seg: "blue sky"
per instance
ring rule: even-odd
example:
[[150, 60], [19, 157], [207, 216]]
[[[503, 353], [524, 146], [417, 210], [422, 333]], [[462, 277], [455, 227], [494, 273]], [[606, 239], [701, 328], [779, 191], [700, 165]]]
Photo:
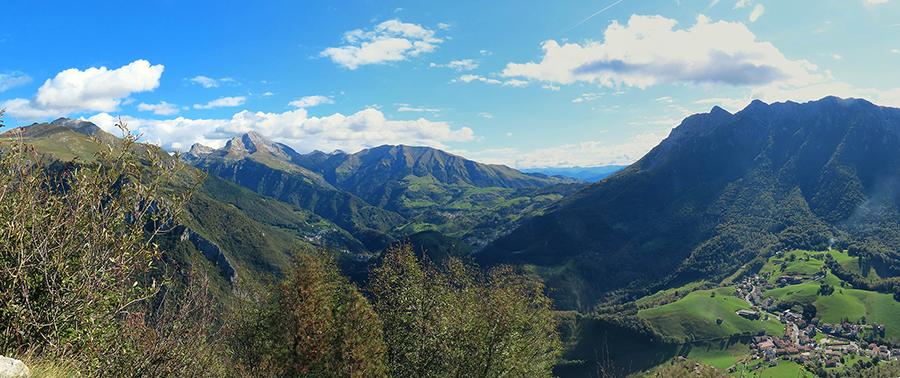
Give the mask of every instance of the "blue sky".
[[219, 148], [232, 137], [253, 129], [300, 152], [342, 150], [350, 152], [383, 144], [429, 145], [476, 160], [522, 168], [628, 164], [640, 158], [685, 117], [718, 105], [730, 111], [740, 110], [752, 100], [805, 102], [829, 95], [864, 98], [882, 106], [900, 106], [900, 0], [769, 0], [433, 1], [393, 1], [189, 2], [164, 0], [123, 2], [19, 1], [4, 4], [5, 19], [0, 26], [0, 106], [6, 109], [5, 124], [22, 125], [64, 117], [89, 119], [111, 132], [119, 115], [147, 141], [184, 151], [196, 142]]

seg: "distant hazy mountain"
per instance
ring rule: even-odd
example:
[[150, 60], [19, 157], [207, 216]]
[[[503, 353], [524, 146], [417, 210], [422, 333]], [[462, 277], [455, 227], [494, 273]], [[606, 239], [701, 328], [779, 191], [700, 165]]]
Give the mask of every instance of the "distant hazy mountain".
[[574, 178], [590, 182], [597, 182], [627, 167], [627, 165], [605, 165], [607, 166], [587, 167], [553, 168], [536, 168], [524, 169], [523, 172], [532, 173], [541, 173], [549, 176]]
[[790, 102], [768, 105], [757, 100], [735, 115], [716, 107], [709, 113], [689, 116], [662, 142], [634, 165], [553, 205], [545, 214], [525, 222], [508, 236], [499, 239], [480, 254], [481, 261], [533, 264], [559, 268], [545, 275], [560, 306], [587, 309], [599, 300], [633, 297], [662, 287], [699, 279], [722, 279], [760, 255], [782, 248], [826, 248], [831, 244], [861, 243], [876, 251], [887, 266], [900, 266], [900, 212], [900, 109], [879, 107], [863, 100], [828, 98], [803, 104]]

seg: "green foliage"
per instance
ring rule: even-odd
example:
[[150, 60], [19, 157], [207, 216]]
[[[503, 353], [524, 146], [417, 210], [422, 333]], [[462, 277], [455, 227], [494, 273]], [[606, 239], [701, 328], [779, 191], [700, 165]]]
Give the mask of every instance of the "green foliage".
[[388, 368], [393, 377], [498, 377], [505, 376], [532, 377], [549, 376], [560, 348], [555, 322], [550, 309], [550, 301], [544, 296], [542, 286], [508, 266], [497, 267], [486, 273], [453, 257], [448, 258], [442, 267], [417, 259], [410, 245], [403, 245], [388, 250], [381, 263], [371, 272], [370, 289], [375, 309], [384, 323], [384, 335], [388, 350]]
[[[33, 146], [26, 143], [27, 128], [18, 128], [6, 133], [0, 167], [0, 283], [0, 349], [26, 353], [46, 359], [59, 358], [79, 361], [79, 372], [93, 376], [163, 376], [173, 374], [184, 376], [210, 375], [217, 365], [208, 363], [215, 353], [206, 338], [212, 333], [208, 323], [196, 323], [197, 318], [211, 320], [205, 287], [173, 290], [176, 284], [160, 258], [161, 252], [155, 243], [156, 237], [175, 226], [180, 212], [203, 176], [198, 174], [186, 190], [175, 192], [168, 189], [184, 165], [154, 146], [136, 144], [136, 137], [120, 122], [124, 137], [113, 146], [97, 141], [93, 147], [94, 155], [87, 161], [55, 162], [38, 154]], [[175, 298], [175, 291], [193, 294]]]
[[385, 347], [382, 341], [381, 323], [368, 302], [346, 278], [342, 276], [332, 256], [323, 252], [303, 252], [295, 256], [292, 268], [288, 271], [284, 280], [275, 286], [272, 292], [258, 304], [249, 303], [242, 322], [237, 326], [233, 346], [238, 362], [239, 370], [250, 376], [263, 377], [380, 377], [385, 375]]

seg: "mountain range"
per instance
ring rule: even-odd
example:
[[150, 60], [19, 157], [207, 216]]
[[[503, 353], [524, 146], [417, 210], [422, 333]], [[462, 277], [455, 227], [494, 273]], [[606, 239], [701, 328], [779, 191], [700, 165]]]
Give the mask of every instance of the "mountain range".
[[[734, 115], [720, 108], [686, 118], [668, 137], [637, 162], [596, 183], [537, 173], [526, 174], [503, 166], [482, 164], [429, 147], [381, 146], [352, 153], [315, 151], [304, 155], [254, 132], [235, 137], [219, 150], [195, 144], [181, 159], [211, 174], [199, 192], [185, 224], [219, 246], [240, 271], [277, 272], [284, 263], [291, 242], [298, 240], [343, 251], [351, 262], [365, 261], [352, 256], [374, 256], [391, 244], [423, 231], [429, 233], [415, 238], [442, 251], [469, 251], [483, 265], [515, 263], [544, 279], [558, 308], [587, 311], [601, 304], [623, 303], [660, 290], [699, 280], [717, 281], [751, 270], [773, 252], [790, 248], [818, 249], [862, 245], [887, 276], [900, 271], [897, 207], [900, 191], [900, 111], [860, 100], [829, 97], [815, 102], [766, 104], [757, 100]], [[92, 153], [87, 135], [115, 144], [116, 138], [86, 121], [62, 119], [29, 127], [28, 138], [39, 149], [64, 161]], [[226, 225], [217, 212], [234, 214]]]
[[687, 117], [668, 137], [633, 165], [560, 201], [486, 248], [477, 258], [486, 264], [508, 263], [540, 266], [560, 308], [587, 310], [599, 303], [620, 303], [696, 280], [719, 281], [758, 264], [775, 251], [791, 248], [822, 249], [854, 243], [866, 246], [888, 266], [899, 266], [900, 226], [897, 221], [900, 181], [900, 109], [880, 107], [863, 100], [830, 97], [803, 104], [788, 102], [768, 105], [758, 100], [734, 115], [716, 106], [708, 113]]

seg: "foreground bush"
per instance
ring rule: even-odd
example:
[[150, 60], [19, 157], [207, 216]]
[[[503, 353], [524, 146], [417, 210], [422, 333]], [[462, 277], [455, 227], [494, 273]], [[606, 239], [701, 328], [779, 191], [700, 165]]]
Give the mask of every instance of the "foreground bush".
[[409, 244], [387, 250], [382, 263], [371, 272], [370, 287], [374, 308], [384, 324], [384, 339], [388, 349], [388, 365], [393, 377], [549, 377], [561, 347], [550, 302], [543, 292], [543, 286], [508, 266], [497, 267], [486, 273], [455, 258], [448, 259], [442, 267], [426, 261], [419, 261]]
[[[165, 186], [174, 180], [181, 165], [156, 146], [136, 144], [136, 138], [121, 124], [124, 136], [116, 148], [98, 143], [99, 153], [90, 161], [51, 164], [26, 143], [27, 128], [18, 128], [4, 134], [0, 147], [3, 151], [0, 160], [0, 324], [0, 351], [9, 354], [27, 354], [47, 359], [76, 360], [81, 372], [93, 376], [121, 376], [125, 367], [138, 367], [130, 376], [159, 376], [132, 359], [136, 351], [164, 345], [159, 342], [147, 343], [148, 330], [163, 339], [172, 324], [165, 316], [187, 316], [194, 310], [178, 307], [166, 315], [154, 312], [162, 303], [171, 303], [160, 290], [171, 286], [159, 259], [161, 253], [153, 242], [155, 236], [173, 225], [181, 208], [192, 193], [166, 194]], [[171, 329], [169, 335], [175, 332], [182, 342], [182, 331]]]

